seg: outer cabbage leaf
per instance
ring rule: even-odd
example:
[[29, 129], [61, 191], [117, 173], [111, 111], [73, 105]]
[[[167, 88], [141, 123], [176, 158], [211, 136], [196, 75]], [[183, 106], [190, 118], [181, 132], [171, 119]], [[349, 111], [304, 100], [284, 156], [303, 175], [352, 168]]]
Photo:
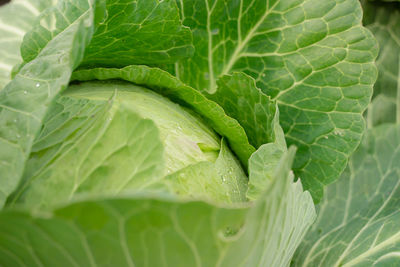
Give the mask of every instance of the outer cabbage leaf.
[[[312, 198], [309, 192], [304, 192], [300, 182], [292, 183], [294, 176], [290, 168], [293, 162], [295, 149], [291, 147], [280, 160], [275, 173], [271, 184], [255, 203], [257, 204], [250, 211], [247, 218], [247, 224], [237, 242], [233, 243], [227, 252], [226, 257], [221, 266], [288, 266], [298, 245], [301, 241], [306, 233], [306, 229], [314, 222], [315, 216], [315, 211]], [[249, 166], [258, 166], [262, 164], [259, 160], [265, 158], [265, 154], [270, 152], [263, 146], [252, 155]], [[253, 174], [253, 169], [250, 169], [250, 177], [258, 175], [268, 176], [268, 173], [261, 172]], [[281, 190], [286, 187], [286, 192]]]
[[0, 91], [11, 79], [11, 72], [14, 66], [23, 61], [20, 54], [20, 46], [26, 32], [30, 30], [35, 20], [42, 10], [43, 11], [49, 5], [50, 1], [44, 0], [13, 0], [12, 2], [0, 7], [0, 37], [1, 35], [0, 44]]
[[371, 33], [361, 26], [362, 11], [358, 0], [310, 0], [228, 1], [178, 0], [182, 12], [183, 24], [192, 28], [195, 51], [194, 57], [178, 63], [175, 67], [175, 72], [179, 78], [198, 90], [213, 93], [216, 89], [216, 82], [219, 77], [237, 71], [242, 71], [254, 78], [259, 88], [278, 103], [280, 112], [280, 122], [289, 145], [294, 144], [299, 148], [294, 165], [295, 174], [301, 177], [303, 184], [312, 194], [315, 201], [319, 200], [323, 193], [323, 186], [337, 179], [346, 166], [348, 158], [358, 145], [364, 130], [364, 121], [361, 115], [366, 108], [372, 93], [372, 86], [376, 78], [376, 69], [373, 63], [377, 53], [377, 45]]
[[[310, 195], [302, 190], [300, 182], [292, 183], [293, 176], [289, 172], [294, 153], [292, 149], [281, 161], [273, 184], [252, 207], [239, 207], [231, 206], [219, 207], [209, 203], [194, 201], [180, 201], [169, 198], [136, 195], [97, 200], [78, 201], [45, 214], [31, 214], [23, 211], [7, 210], [0, 213], [0, 264], [8, 266], [24, 266], [24, 262], [29, 262], [31, 266], [182, 266], [287, 266], [298, 244], [315, 217], [314, 206]], [[255, 153], [265, 153], [262, 148]]]
[[[149, 64], [172, 63], [181, 58], [191, 55], [193, 51], [191, 33], [189, 29], [182, 26], [175, 1], [171, 0], [162, 1], [156, 0], [129, 0], [117, 1], [112, 0], [108, 1], [99, 1], [99, 4], [106, 6], [95, 11], [96, 16], [95, 21], [97, 27], [92, 39], [85, 52], [85, 56], [82, 65], [109, 66], [124, 66], [132, 64]], [[26, 63], [32, 60], [51, 39], [82, 15], [82, 5], [86, 1], [79, 0], [77, 6], [73, 6], [61, 4], [56, 7], [49, 9], [41, 15], [41, 19], [26, 36], [22, 45], [22, 55]]]
[[245, 130], [251, 144], [257, 148], [264, 144], [269, 143], [276, 142], [286, 150], [286, 146], [282, 131], [279, 124], [279, 115], [275, 100], [271, 102], [270, 97], [261, 92], [256, 86], [254, 79], [242, 73], [235, 73], [232, 75], [226, 75], [222, 77], [217, 81], [218, 87], [214, 94], [206, 94], [209, 98], [213, 100], [223, 107], [226, 113], [237, 120]]
[[[257, 199], [262, 192], [267, 188], [271, 181], [281, 157], [287, 148], [282, 129], [279, 123], [279, 112], [275, 101], [270, 100], [270, 97], [261, 92], [261, 90], [256, 87], [254, 79], [247, 75], [242, 73], [235, 73], [232, 75], [226, 75], [222, 77], [217, 81], [218, 87], [215, 93], [211, 94], [206, 94], [209, 98], [221, 105], [229, 116], [236, 118], [245, 130], [251, 144], [257, 148], [264, 144], [264, 149], [265, 153], [252, 155], [252, 157], [264, 157], [250, 162], [256, 162], [261, 164], [250, 167], [253, 171], [249, 179], [249, 188], [247, 193], [247, 197], [252, 200]], [[256, 175], [260, 172], [263, 175]]]
[[92, 2], [86, 5], [87, 10], [75, 23], [71, 24], [51, 40], [42, 50], [37, 57], [23, 67], [15, 77], [0, 93], [0, 189], [0, 208], [4, 203], [5, 199], [17, 186], [24, 169], [25, 162], [30, 152], [33, 141], [39, 131], [49, 104], [54, 98], [69, 82], [72, 71], [81, 61], [86, 44], [90, 37], [93, 30]]
[[328, 187], [324, 200], [320, 203], [317, 220], [308, 233], [296, 253], [293, 266], [330, 266], [334, 267], [343, 266], [399, 266], [400, 236], [400, 163], [400, 125], [382, 125], [368, 131], [362, 144], [352, 157], [346, 170], [340, 180]]
[[377, 61], [377, 65], [379, 72], [377, 81], [374, 86], [374, 94], [372, 102], [369, 106], [367, 116], [368, 126], [371, 127], [387, 122], [400, 122], [400, 38], [400, 3], [370, 3], [363, 0], [364, 16], [364, 23], [372, 32], [376, 37], [380, 46], [380, 52]]
[[254, 200], [260, 197], [263, 191], [270, 186], [274, 178], [274, 175], [278, 166], [279, 162], [284, 154], [285, 149], [283, 149], [274, 143], [269, 143], [262, 146], [264, 153], [254, 153], [251, 157], [250, 164], [249, 168], [253, 170], [249, 175], [249, 180], [248, 187], [247, 196], [250, 200]]
[[238, 122], [225, 114], [224, 110], [220, 106], [214, 102], [209, 100], [196, 90], [186, 85], [176, 78], [168, 73], [160, 69], [143, 66], [128, 66], [121, 69], [96, 68], [96, 69], [76, 71], [72, 76], [72, 80], [85, 81], [96, 80], [122, 79], [136, 84], [145, 86], [162, 95], [169, 98], [174, 102], [189, 108], [205, 119], [206, 123], [212, 127], [215, 131], [226, 138], [229, 144], [243, 165], [247, 167], [249, 157], [256, 150], [249, 143], [245, 132]]
[[15, 203], [29, 208], [42, 209], [50, 207], [54, 207], [55, 203], [63, 203], [79, 195], [113, 196], [127, 190], [132, 189], [139, 191], [162, 178], [164, 174], [163, 146], [159, 138], [158, 129], [151, 120], [143, 119], [123, 103], [116, 99], [110, 100], [111, 103], [99, 101], [90, 101], [60, 96], [50, 109], [42, 131], [35, 141], [24, 175], [23, 183], [13, 195], [8, 204]]
[[173, 63], [180, 59], [187, 57], [193, 54], [194, 50], [192, 43], [192, 37], [190, 29], [183, 27], [179, 15], [179, 11], [174, 0], [166, 0], [162, 1], [158, 0], [126, 0], [122, 1], [107, 1], [108, 18], [100, 24], [96, 31], [90, 44], [85, 53], [85, 57], [82, 64], [84, 65], [105, 66], [109, 67], [118, 66], [125, 66], [133, 64], [142, 64], [151, 65], [158, 64]]

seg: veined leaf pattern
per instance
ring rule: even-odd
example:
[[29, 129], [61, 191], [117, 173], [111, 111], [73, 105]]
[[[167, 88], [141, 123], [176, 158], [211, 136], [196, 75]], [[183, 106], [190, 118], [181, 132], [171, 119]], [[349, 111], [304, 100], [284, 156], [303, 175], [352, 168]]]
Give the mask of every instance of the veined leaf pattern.
[[400, 248], [400, 193], [400, 125], [382, 125], [368, 131], [361, 146], [352, 157], [346, 170], [341, 178], [335, 183], [329, 186], [323, 200], [318, 206], [318, 217], [315, 223], [307, 234], [303, 242], [296, 253], [293, 266], [379, 266], [397, 266], [400, 262], [399, 252]]
[[288, 145], [294, 144], [299, 148], [294, 165], [295, 172], [302, 180], [303, 184], [312, 194], [315, 201], [319, 201], [323, 194], [323, 186], [337, 179], [346, 166], [348, 158], [359, 144], [365, 126], [362, 115], [369, 102], [376, 77], [374, 62], [377, 52], [377, 45], [371, 33], [361, 26], [362, 11], [358, 0], [268, 0], [264, 1], [244, 0], [231, 1], [215, 0], [178, 0], [182, 13], [183, 23], [192, 29], [194, 43], [196, 50], [194, 57], [176, 64], [175, 71], [178, 77], [200, 91], [212, 92], [216, 91], [216, 82], [219, 77], [235, 71], [244, 72], [254, 78], [258, 87], [278, 103], [280, 112], [280, 122], [285, 134]]

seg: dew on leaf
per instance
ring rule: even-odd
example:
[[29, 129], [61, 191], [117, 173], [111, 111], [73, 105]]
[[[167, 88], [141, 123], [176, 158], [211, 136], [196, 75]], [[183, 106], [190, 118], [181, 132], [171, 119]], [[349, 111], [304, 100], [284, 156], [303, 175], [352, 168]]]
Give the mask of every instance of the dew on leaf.
[[217, 35], [219, 32], [220, 31], [219, 28], [214, 28], [216, 29], [212, 29], [211, 32], [212, 35]]

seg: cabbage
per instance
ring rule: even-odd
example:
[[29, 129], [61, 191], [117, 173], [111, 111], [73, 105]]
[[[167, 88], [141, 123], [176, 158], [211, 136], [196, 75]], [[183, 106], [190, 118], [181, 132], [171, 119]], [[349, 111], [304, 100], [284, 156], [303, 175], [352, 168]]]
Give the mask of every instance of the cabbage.
[[[375, 59], [378, 54], [378, 44], [372, 33], [362, 25], [362, 10], [358, 0], [272, 0], [268, 1], [138, 0], [77, 1], [16, 0], [0, 9], [0, 168], [0, 266], [114, 266], [224, 266], [355, 265], [375, 261], [385, 263], [397, 254], [391, 248], [398, 246], [398, 228], [384, 225], [396, 225], [397, 182], [398, 136], [397, 125], [369, 130], [364, 140], [364, 111], [368, 108], [367, 121], [373, 126], [383, 119], [377, 110], [392, 111], [381, 106], [379, 98], [386, 80], [379, 78], [373, 103], [368, 107], [377, 73]], [[379, 72], [383, 72], [390, 59], [378, 61]], [[370, 176], [371, 186], [363, 187], [363, 176]], [[366, 198], [354, 188], [359, 188], [374, 197]], [[385, 134], [393, 141], [389, 146], [381, 136]], [[386, 165], [376, 164], [372, 159], [385, 159]], [[375, 4], [397, 7], [396, 2]], [[379, 36], [372, 21], [369, 29]], [[386, 47], [397, 47], [394, 40]], [[381, 240], [381, 233], [392, 235]], [[392, 110], [398, 102], [390, 100]]]

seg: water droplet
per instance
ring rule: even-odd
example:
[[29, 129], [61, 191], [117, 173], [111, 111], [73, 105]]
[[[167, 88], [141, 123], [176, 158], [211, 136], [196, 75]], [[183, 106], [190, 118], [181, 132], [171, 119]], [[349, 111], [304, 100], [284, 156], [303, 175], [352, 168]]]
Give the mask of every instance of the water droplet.
[[225, 176], [222, 176], [222, 182], [226, 182], [226, 180]]
[[17, 121], [17, 119], [14, 119], [13, 122], [16, 123]]
[[18, 134], [15, 136], [19, 139], [21, 136]]
[[36, 87], [40, 87], [40, 83], [36, 83]]
[[22, 94], [25, 94], [26, 96], [27, 92], [26, 90], [22, 92], [24, 93]]
[[328, 139], [328, 136], [324, 136], [325, 139]]
[[219, 32], [219, 28], [214, 28], [216, 29], [212, 29], [211, 32], [212, 35], [217, 35]]
[[262, 77], [265, 77], [267, 75], [264, 73], [263, 72]]
[[180, 126], [179, 126], [176, 128], [180, 131], [182, 131], [182, 127]]
[[342, 130], [336, 129], [334, 132], [335, 135], [344, 136], [344, 134]]

